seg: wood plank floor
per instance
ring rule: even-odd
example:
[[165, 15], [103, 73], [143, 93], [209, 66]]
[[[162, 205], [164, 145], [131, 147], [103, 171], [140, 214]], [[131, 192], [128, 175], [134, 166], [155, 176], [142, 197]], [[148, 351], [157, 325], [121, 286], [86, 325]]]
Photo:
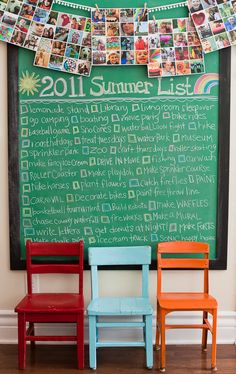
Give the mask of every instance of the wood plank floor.
[[[78, 373], [76, 366], [76, 353], [75, 346], [47, 345], [38, 345], [35, 349], [30, 352], [30, 347], [27, 347], [27, 366], [24, 373], [45, 374], [55, 373], [58, 374], [73, 374]], [[152, 370], [145, 369], [145, 353], [143, 349], [139, 348], [104, 348], [98, 350], [97, 358], [98, 362], [98, 368], [95, 373], [102, 374], [140, 374], [156, 372], [159, 366], [159, 353], [154, 351], [154, 366]], [[200, 346], [196, 345], [192, 346], [173, 346], [167, 346], [166, 360], [167, 359], [166, 373], [171, 374], [207, 374], [211, 373], [210, 366], [210, 355], [211, 349], [206, 353], [202, 353]], [[218, 374], [236, 374], [236, 345], [217, 345], [217, 360]], [[0, 345], [0, 374], [18, 374], [23, 372], [17, 369], [17, 345]], [[85, 368], [83, 374], [93, 373], [88, 367], [88, 347], [86, 347]]]

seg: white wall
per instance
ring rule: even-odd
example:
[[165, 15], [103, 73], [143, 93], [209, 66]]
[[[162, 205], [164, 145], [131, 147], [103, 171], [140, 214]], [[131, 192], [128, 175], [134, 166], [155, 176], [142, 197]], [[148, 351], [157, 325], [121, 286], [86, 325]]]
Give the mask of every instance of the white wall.
[[[7, 136], [7, 66], [6, 45], [0, 42], [0, 78], [1, 86], [0, 90], [1, 94], [0, 107], [0, 166], [1, 173], [0, 190], [0, 265], [0, 312], [4, 310], [12, 310], [19, 299], [24, 295], [25, 289], [25, 284], [24, 271], [9, 271], [9, 239], [8, 216], [8, 181], [7, 158], [7, 149], [8, 145]], [[236, 195], [234, 191], [236, 191], [236, 149], [235, 145], [236, 135], [236, 69], [232, 69], [232, 85], [231, 108], [231, 150], [230, 173], [229, 226], [228, 255], [228, 266], [226, 271], [211, 271], [210, 278], [210, 289], [212, 294], [219, 300], [219, 311], [236, 311]], [[131, 294], [133, 290], [137, 289], [138, 276], [136, 271], [130, 272], [123, 271], [109, 272], [103, 272], [101, 281], [106, 292], [109, 294], [111, 283], [118, 293], [125, 295]], [[174, 271], [170, 274], [166, 274], [168, 281], [167, 286], [177, 290], [180, 283], [179, 279]], [[156, 273], [152, 270], [150, 278], [150, 294], [153, 305], [155, 305], [156, 281]], [[86, 271], [85, 278], [85, 298], [87, 304], [90, 297], [90, 290], [89, 275]], [[197, 272], [191, 275], [192, 284], [191, 289], [195, 290], [201, 275]], [[236, 65], [236, 46], [232, 50], [232, 67]], [[46, 277], [40, 283], [40, 289], [48, 282]], [[69, 288], [69, 283], [63, 281], [63, 286]]]

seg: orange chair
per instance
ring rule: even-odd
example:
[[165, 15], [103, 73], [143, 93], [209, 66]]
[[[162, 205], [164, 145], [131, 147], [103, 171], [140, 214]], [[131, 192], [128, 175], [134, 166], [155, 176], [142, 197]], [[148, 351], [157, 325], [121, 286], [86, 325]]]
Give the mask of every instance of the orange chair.
[[[161, 338], [160, 363], [160, 371], [165, 371], [165, 329], [198, 328], [202, 329], [202, 350], [206, 352], [207, 344], [207, 333], [209, 329], [212, 334], [212, 349], [211, 366], [212, 370], [217, 370], [216, 365], [216, 339], [217, 317], [217, 301], [208, 292], [209, 245], [205, 243], [177, 241], [179, 242], [173, 242], [159, 243], [157, 247], [158, 272], [157, 279], [157, 317], [156, 340], [156, 348], [159, 349], [159, 338]], [[204, 269], [204, 291], [199, 293], [191, 292], [162, 292], [162, 269]], [[168, 313], [178, 311], [203, 311], [203, 319], [202, 324], [188, 325], [169, 325], [165, 323], [165, 318]], [[208, 313], [212, 314], [212, 326], [208, 319]], [[182, 254], [181, 257], [176, 258], [176, 254]], [[194, 258], [188, 256], [188, 254], [194, 254]], [[201, 259], [199, 253], [203, 255]]]
[[[83, 288], [83, 242], [71, 243], [58, 243], [36, 242], [27, 241], [26, 246], [27, 279], [28, 293], [19, 303], [14, 310], [18, 313], [18, 349], [19, 369], [24, 369], [26, 365], [26, 342], [30, 341], [33, 347], [36, 341], [73, 341], [77, 342], [77, 347], [78, 369], [84, 369], [84, 311]], [[54, 273], [77, 274], [79, 278], [78, 289], [78, 293], [33, 293], [32, 286], [32, 274], [41, 274]], [[61, 323], [76, 323], [76, 332], [75, 336], [35, 336], [34, 323]], [[66, 263], [61, 261], [61, 256], [65, 257], [69, 260], [68, 256], [73, 256], [73, 263]], [[47, 263], [40, 262], [40, 258], [44, 257], [48, 258]], [[39, 262], [32, 262], [32, 256]], [[28, 325], [26, 329], [26, 322]]]

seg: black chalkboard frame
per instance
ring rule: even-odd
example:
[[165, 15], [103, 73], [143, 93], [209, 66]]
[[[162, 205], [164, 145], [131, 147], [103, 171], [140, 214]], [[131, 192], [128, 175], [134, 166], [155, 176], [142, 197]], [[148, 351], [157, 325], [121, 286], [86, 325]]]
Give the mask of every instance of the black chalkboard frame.
[[[219, 122], [218, 131], [219, 135], [218, 150], [218, 186], [217, 219], [216, 252], [216, 258], [210, 261], [210, 269], [219, 270], [225, 270], [227, 267], [227, 250], [228, 228], [228, 201], [229, 179], [229, 150], [230, 128], [230, 78], [231, 56], [230, 47], [219, 52], [220, 58], [220, 66], [219, 73], [220, 77], [219, 100]], [[10, 266], [11, 270], [24, 270], [26, 266], [25, 260], [21, 260], [20, 243], [20, 205], [19, 182], [19, 170], [18, 127], [18, 107], [19, 102], [18, 89], [18, 48], [14, 46], [8, 45], [7, 53], [8, 57], [8, 153], [8, 167], [9, 189], [9, 220], [10, 242]], [[156, 261], [152, 261], [151, 269], [156, 269]], [[84, 268], [89, 269], [87, 260], [85, 260]]]

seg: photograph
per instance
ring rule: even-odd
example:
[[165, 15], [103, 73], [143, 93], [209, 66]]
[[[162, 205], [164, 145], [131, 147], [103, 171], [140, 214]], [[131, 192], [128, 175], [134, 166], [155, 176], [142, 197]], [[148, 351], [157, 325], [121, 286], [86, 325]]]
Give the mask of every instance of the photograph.
[[115, 8], [111, 9], [113, 8], [110, 9], [106, 9], [106, 22], [119, 22], [120, 20], [120, 9]]
[[91, 64], [89, 62], [81, 61], [79, 59], [78, 63], [77, 72], [80, 75], [89, 76], [90, 74], [91, 68]]
[[66, 42], [68, 38], [69, 30], [68, 28], [60, 27], [56, 27], [55, 32], [54, 39], [61, 41], [62, 41]]
[[158, 63], [150, 63], [148, 66], [148, 75], [150, 78], [161, 77], [162, 75], [162, 69], [161, 64], [157, 62]]
[[169, 34], [173, 33], [173, 27], [172, 20], [159, 20], [158, 23], [158, 32], [161, 34]]
[[59, 13], [55, 11], [51, 11], [49, 14], [49, 17], [47, 21], [47, 24], [50, 24], [55, 26], [57, 24], [57, 20]]
[[10, 42], [11, 37], [13, 33], [13, 28], [8, 27], [4, 25], [1, 25], [0, 30], [0, 40], [6, 42]]
[[122, 23], [133, 22], [133, 9], [120, 9], [120, 22]]
[[38, 7], [48, 11], [50, 10], [52, 6], [53, 0], [39, 0], [38, 3], [37, 7], [38, 5]]
[[132, 22], [127, 23], [126, 21], [126, 23], [122, 23], [120, 24], [121, 30], [121, 35], [124, 36], [133, 36], [134, 34], [134, 23]]
[[192, 13], [197, 12], [203, 9], [203, 7], [201, 1], [202, 0], [189, 0], [188, 3], [190, 12]]
[[142, 36], [138, 36], [140, 37], [135, 37], [134, 42], [134, 49], [137, 50], [147, 50], [148, 48], [148, 37]]
[[53, 41], [52, 44], [52, 48], [51, 53], [55, 55], [57, 55], [64, 56], [66, 47], [66, 43], [65, 42], [57, 41]]
[[18, 15], [20, 11], [22, 4], [22, 2], [18, 0], [9, 0], [6, 7], [6, 11], [7, 11], [14, 14]]
[[48, 69], [59, 70], [61, 71], [63, 68], [63, 60], [64, 60], [62, 56], [55, 55], [51, 55], [50, 58], [48, 66], [50, 68]]
[[135, 51], [135, 63], [138, 65], [147, 65], [148, 63], [148, 51], [146, 50], [144, 51]]
[[45, 25], [34, 21], [33, 22], [32, 20], [31, 25], [29, 29], [29, 33], [32, 35], [37, 36], [42, 36], [44, 28]]
[[187, 30], [187, 20], [184, 18], [176, 18], [178, 19], [173, 19], [173, 32], [186, 32]]
[[204, 53], [207, 53], [212, 52], [218, 49], [217, 45], [216, 44], [214, 37], [209, 37], [211, 38], [203, 39], [202, 38], [201, 42]]
[[92, 11], [92, 22], [95, 23], [105, 22], [106, 20], [106, 11], [107, 10], [103, 9], [96, 8], [96, 10]]
[[77, 69], [77, 67], [78, 61], [74, 59], [70, 58], [64, 58], [63, 63], [63, 67], [62, 71], [64, 71], [70, 73], [76, 73]]
[[2, 18], [2, 24], [6, 26], [11, 27], [13, 28], [17, 22], [18, 18], [18, 16], [14, 14], [8, 12], [4, 12], [4, 14]]
[[93, 53], [93, 57], [92, 55], [93, 60], [93, 64], [96, 65], [106, 65], [106, 51], [96, 51], [94, 52]]
[[23, 4], [20, 12], [19, 15], [23, 17], [31, 20], [32, 19], [36, 9], [37, 8], [31, 5], [25, 4]]
[[47, 11], [41, 8], [36, 8], [35, 12], [33, 16], [33, 20], [37, 22], [40, 22], [46, 24], [47, 21], [49, 16], [49, 11]]
[[161, 62], [161, 52], [160, 48], [156, 48], [158, 49], [150, 49], [149, 52], [149, 62], [152, 63]]
[[121, 50], [134, 50], [134, 37], [121, 37]]
[[102, 37], [97, 36], [99, 37], [93, 36], [92, 39], [92, 50], [95, 51], [105, 51], [106, 49], [106, 37], [100, 36]]
[[26, 33], [23, 32], [18, 30], [14, 30], [13, 34], [11, 38], [10, 42], [18, 46], [23, 46], [26, 36]]
[[50, 54], [43, 50], [43, 49], [38, 51], [37, 51], [35, 56], [34, 65], [42, 67], [47, 68], [49, 63]]
[[70, 43], [75, 44], [79, 44], [79, 46], [82, 42], [83, 36], [83, 32], [78, 31], [74, 30], [70, 30], [68, 35], [67, 42]]
[[58, 15], [57, 22], [57, 26], [60, 27], [65, 27], [69, 28], [71, 25], [71, 16], [69, 14], [65, 13], [59, 13]]
[[181, 47], [187, 46], [188, 42], [187, 37], [187, 33], [174, 33], [174, 46], [183, 46]]
[[127, 51], [122, 51], [121, 54], [121, 64], [124, 65], [133, 65], [134, 63], [134, 51], [129, 50]]
[[191, 70], [189, 61], [179, 61], [177, 62], [176, 63], [176, 75], [189, 75], [191, 74]]
[[42, 37], [50, 39], [54, 39], [55, 31], [55, 26], [49, 25], [48, 24], [44, 26]]
[[20, 17], [19, 17], [16, 24], [15, 25], [15, 29], [19, 30], [25, 33], [27, 33], [29, 29], [30, 24], [30, 20]]
[[156, 48], [160, 48], [160, 38], [159, 34], [154, 34], [156, 35], [150, 35], [149, 38], [149, 48], [152, 49]]
[[205, 69], [205, 68], [204, 64], [202, 60], [198, 60], [194, 61], [195, 60], [191, 61], [190, 66], [192, 75], [193, 74], [199, 74], [204, 73]]
[[73, 44], [69, 44], [67, 43], [65, 54], [66, 57], [75, 58], [75, 59], [79, 59], [80, 49], [81, 47], [77, 45]]
[[105, 46], [107, 50], [120, 50], [120, 38], [118, 37], [107, 37], [106, 40], [106, 42]]
[[40, 37], [34, 36], [30, 34], [29, 35], [28, 33], [23, 46], [28, 49], [35, 51], [38, 49], [40, 40]]
[[114, 51], [110, 51], [112, 52], [107, 52], [107, 64], [110, 65], [115, 65], [120, 64], [120, 52]]
[[175, 63], [168, 60], [169, 61], [164, 62], [162, 65], [162, 74], [163, 78], [165, 76], [172, 76], [176, 75], [175, 64]]

